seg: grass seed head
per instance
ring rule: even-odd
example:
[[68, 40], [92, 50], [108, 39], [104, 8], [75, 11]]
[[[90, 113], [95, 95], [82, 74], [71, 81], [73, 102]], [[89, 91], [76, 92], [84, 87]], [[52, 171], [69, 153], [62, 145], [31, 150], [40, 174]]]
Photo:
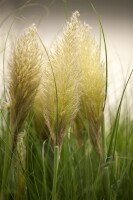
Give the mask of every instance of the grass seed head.
[[30, 109], [32, 106], [36, 93], [39, 84], [40, 78], [40, 77], [41, 55], [36, 34], [37, 30], [35, 26], [36, 25], [33, 25], [25, 31], [24, 34], [19, 37], [14, 46], [10, 62], [9, 61], [10, 70], [9, 77], [10, 75], [9, 84], [10, 105], [11, 119], [11, 129], [12, 127], [14, 133], [17, 134], [14, 132], [20, 132], [20, 130], [22, 126], [24, 121], [28, 114]]
[[79, 60], [80, 66], [82, 70], [82, 88], [81, 109], [81, 116], [83, 116], [89, 120], [89, 122], [90, 136], [93, 144], [98, 153], [100, 154], [101, 150], [101, 133], [100, 129], [102, 117], [102, 111], [104, 99], [104, 93], [105, 81], [103, 64], [101, 63], [100, 58], [99, 48], [97, 45], [95, 40], [91, 34], [89, 26], [84, 23], [79, 22], [78, 31], [79, 39], [80, 53]]
[[[54, 143], [56, 142], [56, 131], [57, 131], [56, 127], [58, 123], [58, 142], [61, 147], [64, 134], [66, 130], [71, 124], [75, 117], [79, 108], [79, 103], [81, 94], [79, 85], [81, 78], [80, 71], [77, 60], [78, 56], [77, 40], [76, 35], [78, 20], [77, 18], [79, 14], [75, 13], [72, 17], [70, 23], [68, 21], [63, 33], [63, 36], [56, 41], [51, 52], [49, 56], [50, 58], [50, 62], [48, 61], [46, 66], [44, 75], [43, 80], [43, 89], [44, 117]], [[58, 101], [56, 98], [55, 82], [56, 81], [57, 95]], [[51, 64], [53, 69], [54, 75], [53, 77], [52, 71], [50, 66]], [[57, 121], [57, 111], [58, 113], [58, 122]], [[58, 112], [57, 110], [57, 103], [58, 105]], [[55, 81], [54, 81], [54, 77], [55, 77]]]

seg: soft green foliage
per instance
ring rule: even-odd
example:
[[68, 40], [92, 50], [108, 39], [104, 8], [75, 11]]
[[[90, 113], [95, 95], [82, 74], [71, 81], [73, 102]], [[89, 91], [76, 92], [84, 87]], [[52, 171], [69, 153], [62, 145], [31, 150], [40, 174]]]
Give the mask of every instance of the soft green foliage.
[[[103, 64], [100, 60], [99, 49], [87, 25], [78, 20], [79, 12], [73, 14], [70, 22], [67, 22], [62, 35], [53, 45], [52, 50], [45, 50], [45, 54], [38, 43], [37, 32], [34, 26], [31, 27], [17, 40], [12, 53], [12, 59], [9, 61], [10, 65], [10, 73], [9, 90], [10, 104], [6, 107], [4, 96], [0, 102], [0, 200], [7, 200], [11, 199], [20, 200], [77, 200], [133, 200], [133, 133], [133, 123], [128, 113], [121, 113], [122, 104], [126, 88], [130, 80], [132, 71], [124, 87], [118, 109], [112, 118], [111, 128], [108, 133], [106, 129], [106, 118], [104, 119], [103, 107], [105, 92], [105, 81]], [[17, 133], [14, 144], [15, 152], [12, 146], [12, 135]], [[105, 141], [102, 140], [102, 134], [105, 138]], [[108, 152], [103, 146], [106, 145]]]

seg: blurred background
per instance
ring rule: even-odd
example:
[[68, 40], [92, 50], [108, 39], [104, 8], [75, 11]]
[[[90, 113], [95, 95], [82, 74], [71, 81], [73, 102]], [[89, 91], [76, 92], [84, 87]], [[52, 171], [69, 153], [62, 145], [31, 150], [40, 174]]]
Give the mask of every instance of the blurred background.
[[[84, 21], [90, 25], [97, 41], [99, 44], [100, 36], [99, 25], [98, 20], [96, 16], [93, 11], [89, 1], [85, 0], [33, 0], [29, 1], [21, 0], [0, 0], [0, 35], [1, 65], [0, 72], [1, 78], [3, 75], [3, 59], [6, 72], [6, 66], [8, 62], [8, 51], [10, 51], [11, 43], [24, 29], [34, 23], [35, 23], [42, 38], [46, 45], [50, 46], [56, 37], [62, 30], [65, 23], [66, 18], [69, 20], [73, 12], [77, 10], [80, 12], [80, 17], [81, 21]], [[118, 105], [122, 91], [124, 87], [124, 84], [128, 77], [133, 66], [132, 58], [133, 56], [133, 0], [94, 0], [93, 3], [95, 7], [101, 18], [101, 20], [104, 30], [107, 45], [108, 59], [109, 78], [108, 97], [108, 105], [111, 105], [112, 109], [116, 110], [116, 105]], [[133, 97], [133, 77], [127, 89], [126, 96], [128, 100], [128, 108], [129, 113], [133, 105], [132, 103]], [[105, 55], [103, 45], [102, 48], [102, 58], [105, 62]], [[6, 43], [6, 53], [4, 53], [4, 60], [3, 57], [3, 50], [5, 47]], [[1, 91], [2, 89], [2, 77], [1, 79]], [[5, 44], [7, 38], [9, 39]]]

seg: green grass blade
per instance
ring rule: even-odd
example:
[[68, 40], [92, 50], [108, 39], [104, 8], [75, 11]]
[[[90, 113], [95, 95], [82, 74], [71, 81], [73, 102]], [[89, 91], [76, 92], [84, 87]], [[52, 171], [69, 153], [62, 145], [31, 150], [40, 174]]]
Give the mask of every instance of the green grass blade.
[[[133, 70], [132, 70], [127, 81], [123, 90], [119, 105], [117, 111], [115, 121], [111, 135], [111, 137], [108, 150], [107, 157], [107, 163], [110, 159], [110, 158], [112, 150], [113, 148], [113, 158], [114, 156], [114, 155], [116, 144], [117, 133], [119, 121], [121, 108], [124, 95], [130, 79], [132, 75], [133, 71]], [[114, 143], [114, 149], [113, 146], [113, 141]]]

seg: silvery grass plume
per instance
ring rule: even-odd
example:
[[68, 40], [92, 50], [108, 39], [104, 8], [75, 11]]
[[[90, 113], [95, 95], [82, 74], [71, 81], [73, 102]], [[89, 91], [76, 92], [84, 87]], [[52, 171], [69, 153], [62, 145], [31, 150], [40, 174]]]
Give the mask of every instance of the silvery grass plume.
[[[49, 60], [45, 67], [43, 79], [43, 106], [45, 122], [49, 130], [53, 143], [59, 145], [60, 149], [62, 144], [64, 134], [73, 121], [79, 109], [79, 105], [81, 93], [80, 89], [79, 84], [81, 80], [80, 70], [77, 62], [78, 54], [76, 34], [78, 21], [77, 22], [78, 13], [75, 13], [72, 17], [70, 22], [67, 22], [66, 26], [63, 33], [63, 36], [56, 41], [49, 55]], [[52, 73], [51, 66], [53, 69], [54, 77]], [[57, 97], [56, 94], [56, 88], [57, 90]], [[58, 105], [58, 111], [57, 108], [57, 103]], [[58, 130], [56, 129], [58, 125]], [[55, 81], [54, 79], [55, 76]]]
[[36, 94], [40, 79], [41, 53], [40, 51], [36, 34], [37, 30], [34, 24], [31, 27], [26, 30], [25, 30], [24, 34], [20, 36], [16, 42], [14, 46], [14, 47], [9, 65], [10, 66], [10, 70], [9, 77], [10, 75], [9, 83], [9, 87], [10, 109], [10, 115], [11, 131], [13, 135], [13, 151], [14, 149], [17, 141], [17, 137], [28, 114], [33, 104], [34, 99]]
[[83, 75], [82, 84], [82, 90], [81, 105], [81, 109], [80, 113], [82, 117], [83, 117], [89, 121], [89, 127], [90, 137], [93, 145], [99, 155], [101, 155], [102, 151], [101, 140], [101, 131], [102, 111], [104, 99], [104, 93], [105, 81], [103, 64], [100, 60], [100, 57], [99, 48], [97, 45], [95, 40], [92, 35], [91, 35], [89, 26], [84, 23], [79, 22], [78, 29], [80, 50], [79, 62], [82, 70], [82, 77]]

